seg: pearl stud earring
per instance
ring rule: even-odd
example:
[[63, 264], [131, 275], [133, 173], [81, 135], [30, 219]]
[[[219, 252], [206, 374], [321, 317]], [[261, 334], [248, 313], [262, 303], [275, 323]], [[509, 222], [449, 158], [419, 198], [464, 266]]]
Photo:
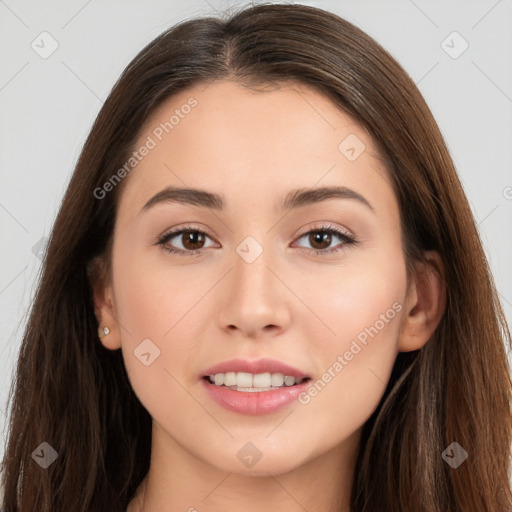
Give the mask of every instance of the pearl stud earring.
[[111, 332], [109, 328], [110, 327], [104, 326], [106, 327], [100, 327], [98, 330], [98, 334], [100, 338], [101, 338], [107, 335]]

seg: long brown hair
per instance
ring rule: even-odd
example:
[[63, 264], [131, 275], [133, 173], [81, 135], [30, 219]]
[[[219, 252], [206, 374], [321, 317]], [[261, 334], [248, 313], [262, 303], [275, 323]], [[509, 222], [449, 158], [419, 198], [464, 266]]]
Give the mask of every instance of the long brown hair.
[[[93, 259], [109, 253], [121, 185], [99, 200], [94, 194], [126, 161], [144, 121], [164, 100], [193, 84], [227, 78], [248, 85], [294, 82], [312, 86], [361, 123], [371, 134], [391, 175], [400, 208], [404, 251], [408, 265], [421, 259], [425, 250], [437, 250], [443, 262], [447, 296], [446, 311], [434, 335], [421, 350], [398, 354], [390, 380], [380, 404], [364, 426], [351, 499], [352, 512], [438, 511], [507, 512], [512, 509], [512, 497], [508, 477], [511, 449], [512, 421], [510, 406], [512, 384], [507, 364], [505, 343], [511, 344], [510, 335], [471, 211], [441, 133], [418, 89], [400, 65], [375, 41], [359, 29], [330, 12], [302, 5], [269, 4], [243, 8], [225, 19], [209, 17], [184, 21], [160, 35], [137, 55], [122, 74], [102, 108], [87, 139], [65, 195], [51, 235], [41, 277], [24, 336], [9, 397], [9, 428], [1, 480], [6, 491], [2, 511], [48, 512], [124, 511], [150, 466], [151, 417], [135, 395], [128, 379], [120, 350], [109, 351], [99, 342], [91, 288]], [[454, 441], [467, 451], [468, 458], [456, 470], [443, 460], [442, 453]], [[59, 454], [55, 462], [44, 470], [31, 454], [45, 441]]]

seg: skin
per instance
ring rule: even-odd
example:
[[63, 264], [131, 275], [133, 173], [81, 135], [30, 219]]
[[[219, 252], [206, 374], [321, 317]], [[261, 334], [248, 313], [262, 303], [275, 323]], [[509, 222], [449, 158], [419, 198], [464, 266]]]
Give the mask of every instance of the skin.
[[[136, 148], [141, 146], [154, 129], [192, 96], [199, 103], [147, 154], [125, 180], [115, 225], [111, 276], [94, 287], [99, 324], [110, 326], [111, 332], [100, 340], [107, 349], [121, 349], [133, 389], [153, 418], [151, 468], [139, 491], [144, 512], [192, 510], [218, 512], [226, 510], [348, 511], [361, 429], [381, 400], [398, 352], [421, 349], [438, 325], [444, 308], [444, 283], [429, 267], [417, 266], [418, 275], [408, 282], [402, 245], [398, 204], [376, 148], [368, 132], [317, 91], [295, 83], [256, 92], [228, 80], [192, 86], [164, 102], [142, 128]], [[253, 359], [269, 356], [298, 368], [317, 381], [349, 349], [355, 338], [395, 304], [401, 308], [306, 406], [296, 401], [279, 412], [249, 417], [220, 407], [205, 393], [200, 378], [207, 367], [234, 357]], [[222, 211], [174, 203], [159, 203], [141, 214], [145, 202], [168, 185], [192, 187], [222, 194], [228, 206]], [[286, 213], [278, 207], [289, 190], [341, 184], [366, 197], [373, 210], [353, 199], [331, 199]], [[193, 247], [181, 234], [166, 243], [184, 251], [204, 247], [197, 258], [167, 253], [156, 241], [161, 234], [189, 223], [209, 235]], [[324, 221], [351, 233], [360, 243], [346, 246], [335, 234], [330, 241], [318, 243], [303, 234], [318, 228]], [[350, 162], [337, 146], [352, 133], [367, 147], [357, 159]], [[147, 337], [159, 348], [161, 355], [145, 367], [133, 352]], [[250, 235], [263, 247], [260, 257], [248, 264], [235, 250]], [[263, 455], [250, 469], [238, 459], [236, 453], [250, 441]], [[314, 254], [313, 249], [328, 250], [341, 247], [337, 253]]]

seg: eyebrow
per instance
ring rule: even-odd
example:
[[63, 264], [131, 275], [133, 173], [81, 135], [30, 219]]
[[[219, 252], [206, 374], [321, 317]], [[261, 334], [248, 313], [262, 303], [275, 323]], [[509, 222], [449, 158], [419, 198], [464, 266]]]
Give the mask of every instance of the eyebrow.
[[[207, 208], [219, 211], [225, 210], [226, 202], [222, 195], [199, 189], [168, 186], [150, 198], [142, 208], [142, 212], [146, 211], [158, 204], [163, 203], [175, 203]], [[349, 188], [342, 186], [328, 186], [330, 187], [310, 188], [301, 188], [290, 191], [286, 196], [281, 206], [283, 210], [290, 210], [314, 204], [330, 199], [352, 199], [367, 207], [373, 212], [375, 212], [374, 208], [366, 198], [357, 192]]]

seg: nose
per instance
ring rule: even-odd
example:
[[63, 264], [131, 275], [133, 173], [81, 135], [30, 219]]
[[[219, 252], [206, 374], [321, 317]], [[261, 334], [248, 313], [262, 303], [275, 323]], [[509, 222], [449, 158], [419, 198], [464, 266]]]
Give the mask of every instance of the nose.
[[231, 270], [222, 283], [218, 297], [220, 306], [218, 320], [222, 329], [238, 333], [242, 337], [258, 338], [262, 336], [277, 335], [288, 328], [290, 321], [290, 308], [293, 295], [285, 283], [286, 277], [283, 267], [274, 256], [270, 247], [263, 247], [263, 243], [259, 243], [254, 239], [249, 238], [246, 243], [241, 243], [230, 259]]

